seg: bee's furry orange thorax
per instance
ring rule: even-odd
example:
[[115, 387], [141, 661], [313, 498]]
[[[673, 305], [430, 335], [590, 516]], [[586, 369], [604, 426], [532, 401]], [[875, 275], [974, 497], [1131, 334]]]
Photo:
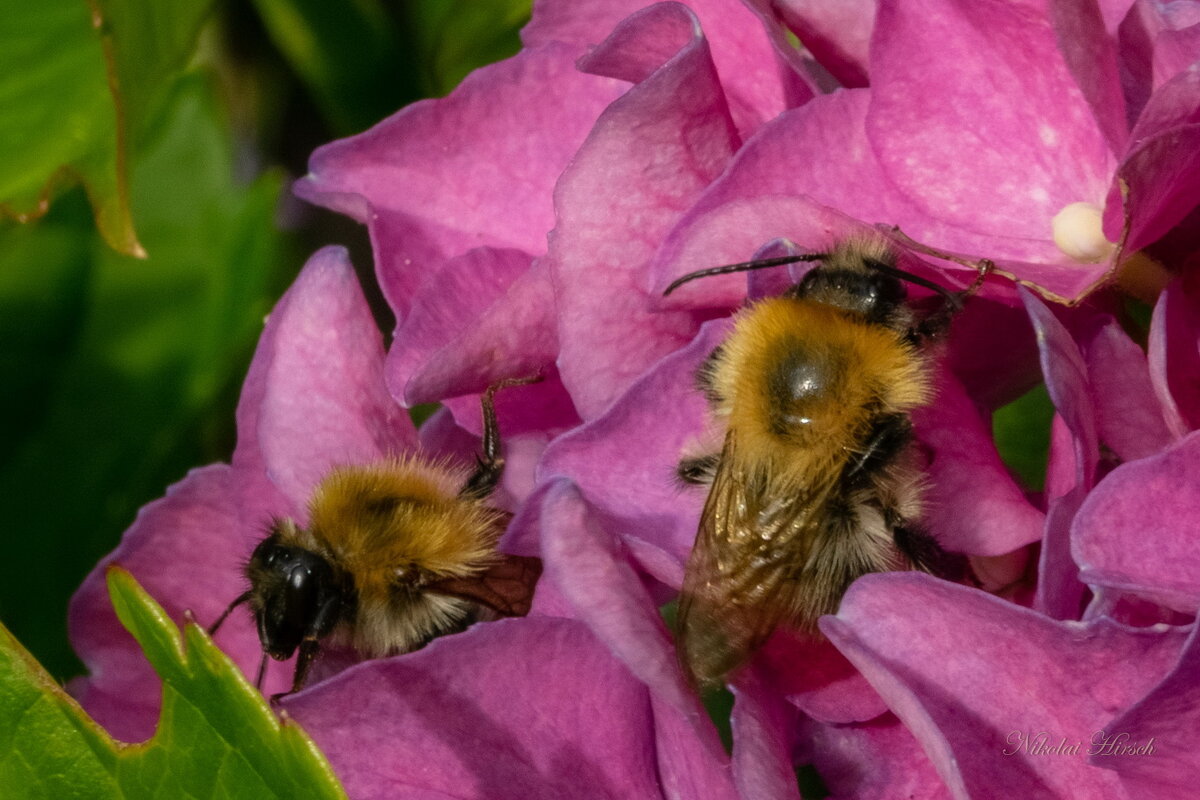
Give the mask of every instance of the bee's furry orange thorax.
[[465, 478], [462, 470], [415, 456], [367, 465], [335, 468], [316, 488], [309, 507], [309, 529], [318, 546], [355, 575], [359, 593], [371, 592], [371, 584], [379, 583], [381, 589], [410, 578], [397, 571], [410, 569], [427, 576], [465, 576], [486, 566], [494, 553], [499, 513], [478, 501], [459, 497], [458, 490]]
[[735, 430], [743, 450], [755, 460], [794, 462], [798, 448], [811, 458], [819, 454], [834, 459], [861, 440], [863, 429], [874, 413], [904, 413], [929, 401], [930, 389], [922, 355], [894, 330], [850, 318], [843, 312], [813, 301], [779, 296], [761, 301], [740, 312], [735, 330], [724, 344], [713, 370], [714, 387], [721, 400], [717, 410]]

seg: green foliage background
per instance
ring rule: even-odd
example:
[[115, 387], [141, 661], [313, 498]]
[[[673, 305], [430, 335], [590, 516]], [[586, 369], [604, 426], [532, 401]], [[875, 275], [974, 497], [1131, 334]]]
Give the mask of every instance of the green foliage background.
[[[313, 250], [327, 243], [347, 244], [369, 292], [372, 288], [370, 248], [359, 225], [289, 198], [287, 185], [305, 172], [309, 153], [324, 142], [363, 130], [411, 101], [448, 92], [470, 69], [515, 53], [530, 0], [254, 0], [157, 2], [153, 0], [0, 0], [0, 503], [0, 619], [56, 679], [64, 680], [83, 671], [66, 640], [68, 598], [101, 556], [113, 548], [140, 508], [195, 466], [230, 457], [236, 398], [265, 314]], [[391, 319], [376, 295], [381, 326], [390, 331]]]

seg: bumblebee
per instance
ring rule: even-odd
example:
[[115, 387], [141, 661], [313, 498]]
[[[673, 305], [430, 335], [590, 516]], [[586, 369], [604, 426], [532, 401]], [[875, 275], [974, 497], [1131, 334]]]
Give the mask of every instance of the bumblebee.
[[244, 570], [250, 588], [234, 600], [208, 631], [214, 633], [235, 607], [247, 602], [253, 613], [263, 651], [256, 683], [261, 687], [268, 656], [282, 662], [298, 652], [290, 694], [300, 690], [324, 640], [331, 637], [370, 658], [416, 650], [438, 635], [458, 631], [479, 619], [527, 614], [541, 569], [540, 559], [499, 553], [496, 546], [510, 516], [486, 504], [502, 476], [504, 467], [493, 400], [497, 389], [540, 379], [505, 380], [488, 388], [481, 398], [484, 425], [481, 455], [473, 472], [416, 454], [365, 465], [341, 466], [332, 470], [316, 488], [309, 503], [307, 528], [291, 519], [274, 519], [265, 538], [256, 546]]
[[[730, 265], [685, 275], [665, 291], [704, 276], [810, 260], [821, 261], [783, 295], [758, 301], [738, 312], [731, 335], [702, 363], [696, 382], [708, 399], [718, 432], [712, 451], [687, 455], [676, 469], [682, 482], [710, 487], [684, 577], [679, 607], [679, 655], [685, 673], [698, 689], [718, 685], [782, 624], [815, 636], [818, 617], [835, 612], [849, 584], [865, 573], [910, 568], [945, 574], [963, 570], [964, 561], [947, 555], [921, 527], [923, 476], [914, 451], [910, 413], [932, 400], [930, 345], [943, 336], [964, 298], [977, 290], [992, 264], [979, 261], [979, 278], [965, 291], [953, 292], [898, 268], [895, 246], [882, 237], [847, 240], [826, 252]], [[938, 307], [922, 315], [907, 300], [905, 281], [933, 290]]]

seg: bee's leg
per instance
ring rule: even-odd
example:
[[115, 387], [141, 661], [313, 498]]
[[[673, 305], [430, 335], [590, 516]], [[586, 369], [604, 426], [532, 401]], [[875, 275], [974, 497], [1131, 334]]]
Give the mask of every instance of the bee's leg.
[[903, 233], [899, 227], [894, 226], [878, 226], [887, 234], [904, 245], [907, 249], [942, 260], [968, 267], [977, 270], [977, 277], [968, 288], [958, 293], [960, 300], [968, 298], [977, 292], [986, 278], [995, 268], [994, 262], [986, 258], [972, 260], [930, 247], [915, 240]]
[[477, 467], [459, 493], [462, 497], [486, 498], [494, 491], [502, 476], [504, 468], [504, 460], [500, 453], [500, 438], [494, 403], [494, 395], [500, 388], [533, 383], [543, 380], [541, 375], [526, 378], [502, 380], [488, 387], [481, 397], [481, 406], [483, 422], [482, 441], [482, 456], [477, 456]]
[[494, 404], [494, 394], [502, 384], [495, 384], [488, 387], [481, 398], [483, 424], [482, 439], [482, 456], [476, 456], [476, 468], [460, 492], [461, 496], [480, 498], [485, 498], [491, 495], [502, 477], [505, 462], [500, 453], [500, 439]]
[[874, 421], [870, 435], [865, 446], [854, 454], [842, 471], [842, 484], [851, 489], [864, 488], [869, 485], [876, 474], [890, 463], [911, 440], [912, 425], [908, 417], [902, 414], [881, 415]]
[[968, 563], [965, 555], [947, 552], [932, 536], [915, 526], [907, 523], [893, 527], [893, 537], [896, 545], [915, 569], [924, 571], [947, 580], [958, 581], [968, 574]]
[[297, 692], [303, 687], [313, 662], [320, 651], [320, 639], [330, 633], [338, 621], [343, 609], [342, 598], [339, 593], [326, 597], [309, 624], [299, 645], [292, 685], [289, 691], [271, 696], [271, 703], [277, 702], [281, 698]]

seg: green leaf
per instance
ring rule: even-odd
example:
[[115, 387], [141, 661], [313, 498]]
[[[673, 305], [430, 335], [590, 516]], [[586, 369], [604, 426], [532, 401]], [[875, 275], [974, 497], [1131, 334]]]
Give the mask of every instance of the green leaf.
[[131, 745], [116, 742], [65, 693], [4, 627], [0, 625], [0, 782], [7, 798], [197, 798], [342, 798], [346, 797], [326, 760], [306, 734], [291, 720], [279, 721], [264, 700], [198, 625], [187, 623], [182, 634], [157, 603], [125, 571], [113, 566], [107, 574], [110, 597], [121, 621], [138, 642], [163, 682], [163, 707], [157, 732], [147, 743]]
[[0, 616], [56, 676], [64, 677], [79, 669], [65, 639], [66, 598], [129, 524], [138, 508], [193, 465], [226, 458], [232, 447], [233, 407], [265, 314], [289, 276], [275, 214], [282, 180], [273, 173], [245, 187], [236, 183], [230, 135], [204, 75], [185, 79], [169, 101], [162, 124], [133, 167], [137, 212], [151, 254], [144, 261], [115, 254], [95, 237], [82, 196], [71, 194], [35, 227], [0, 230], [0, 354], [6, 377], [0, 386], [0, 484], [5, 486], [6, 530], [25, 532], [5, 540], [5, 558], [0, 561]]
[[1055, 411], [1044, 384], [1040, 384], [1025, 395], [995, 411], [992, 420], [993, 434], [997, 449], [1002, 459], [1028, 490], [1041, 491], [1044, 487], [1050, 436], [1050, 426]]
[[417, 50], [422, 54], [421, 64], [425, 66], [426, 89], [429, 94], [442, 95], [450, 91], [471, 71], [515, 54], [520, 49], [519, 30], [530, 17], [532, 0], [479, 0], [469, 3], [450, 4], [440, 0], [412, 0], [410, 15]]
[[201, 22], [212, 0], [164, 3], [148, 0], [46, 0], [34, 3], [6, 0], [0, 5], [0, 131], [0, 214], [25, 222], [44, 215], [55, 192], [78, 181], [86, 187], [99, 231], [114, 250], [136, 256], [145, 254], [134, 228], [127, 165], [130, 153], [130, 133], [140, 134], [159, 110], [166, 88], [191, 52]]
[[416, 87], [405, 85], [404, 78], [415, 69], [414, 54], [404, 46], [381, 0], [254, 0], [254, 4], [273, 42], [306, 86], [326, 120], [337, 135], [347, 135], [363, 130], [414, 99]]

